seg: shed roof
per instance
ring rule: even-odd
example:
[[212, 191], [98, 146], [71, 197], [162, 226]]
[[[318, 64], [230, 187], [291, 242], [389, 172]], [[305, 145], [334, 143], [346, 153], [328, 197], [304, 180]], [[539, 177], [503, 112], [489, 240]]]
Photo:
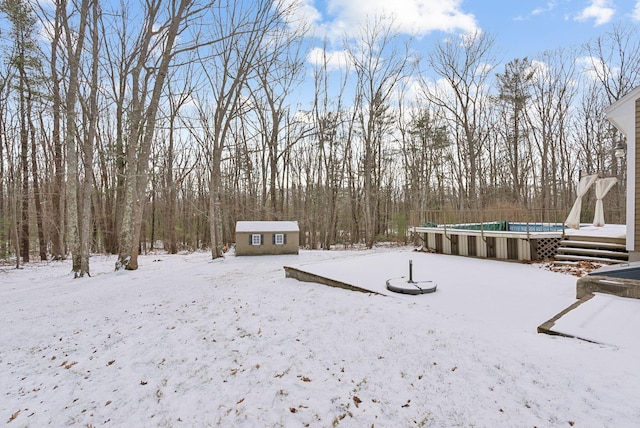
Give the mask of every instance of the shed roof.
[[236, 232], [299, 232], [299, 227], [297, 221], [236, 221]]

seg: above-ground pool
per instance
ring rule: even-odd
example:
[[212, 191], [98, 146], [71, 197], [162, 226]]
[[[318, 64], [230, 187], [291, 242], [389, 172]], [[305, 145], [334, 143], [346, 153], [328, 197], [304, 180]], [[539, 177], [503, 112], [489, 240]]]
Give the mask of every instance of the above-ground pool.
[[511, 260], [533, 260], [542, 259], [554, 256], [564, 233], [565, 225], [556, 223], [528, 223], [501, 221], [490, 222], [437, 225], [433, 223], [428, 223], [423, 226], [414, 227], [413, 231], [421, 237], [426, 248], [439, 253]]

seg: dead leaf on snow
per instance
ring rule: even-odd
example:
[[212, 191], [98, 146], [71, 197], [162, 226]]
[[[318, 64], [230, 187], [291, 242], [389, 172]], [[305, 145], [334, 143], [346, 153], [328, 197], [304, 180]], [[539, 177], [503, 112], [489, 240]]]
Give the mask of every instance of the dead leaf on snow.
[[69, 369], [78, 363], [79, 362], [75, 361], [69, 363], [66, 361], [60, 366], [62, 366], [66, 369]]
[[353, 399], [354, 403], [357, 409], [359, 406], [359, 405], [362, 401], [358, 396], [354, 396]]
[[21, 411], [20, 409], [12, 414], [7, 422], [8, 423], [9, 423], [16, 419], [19, 414]]

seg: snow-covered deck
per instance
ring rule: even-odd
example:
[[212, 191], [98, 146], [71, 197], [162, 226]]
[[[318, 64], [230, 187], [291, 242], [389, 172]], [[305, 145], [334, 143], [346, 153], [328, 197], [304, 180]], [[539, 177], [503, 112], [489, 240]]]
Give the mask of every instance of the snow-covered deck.
[[565, 229], [565, 234], [570, 235], [585, 236], [596, 237], [611, 238], [622, 239], [626, 238], [627, 227], [623, 224], [608, 224], [601, 227], [597, 227], [588, 224], [584, 224], [578, 229]]

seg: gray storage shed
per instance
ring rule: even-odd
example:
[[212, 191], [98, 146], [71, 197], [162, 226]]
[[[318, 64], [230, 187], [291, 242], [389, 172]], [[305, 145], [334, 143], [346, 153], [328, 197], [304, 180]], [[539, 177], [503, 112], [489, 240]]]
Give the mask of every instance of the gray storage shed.
[[290, 254], [298, 254], [299, 250], [299, 227], [297, 221], [237, 221], [236, 225], [235, 238], [236, 242], [235, 255], [267, 255]]

